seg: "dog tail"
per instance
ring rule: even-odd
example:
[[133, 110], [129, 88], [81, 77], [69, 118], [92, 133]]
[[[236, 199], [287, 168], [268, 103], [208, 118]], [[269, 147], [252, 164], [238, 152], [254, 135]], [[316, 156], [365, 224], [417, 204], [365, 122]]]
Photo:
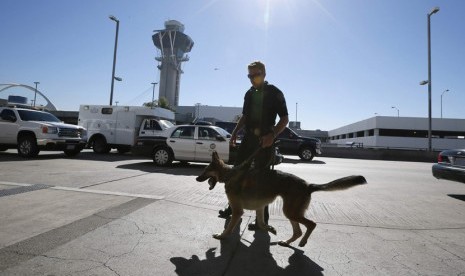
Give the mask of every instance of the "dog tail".
[[325, 184], [317, 185], [319, 184], [310, 184], [309, 187], [309, 192], [322, 191], [333, 191], [344, 190], [352, 187], [358, 185], [367, 184], [366, 180], [363, 176], [359, 175], [352, 175], [354, 176], [350, 176], [338, 179]]

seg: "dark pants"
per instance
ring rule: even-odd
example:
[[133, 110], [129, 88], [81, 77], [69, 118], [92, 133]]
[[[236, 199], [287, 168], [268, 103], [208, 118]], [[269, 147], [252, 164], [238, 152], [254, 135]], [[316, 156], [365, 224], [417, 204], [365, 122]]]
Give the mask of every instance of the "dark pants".
[[[247, 159], [260, 147], [261, 147], [259, 137], [252, 134], [246, 134], [240, 144], [234, 166], [237, 166]], [[270, 167], [274, 158], [274, 148], [272, 145], [271, 147], [265, 148], [260, 151], [254, 159], [254, 172], [256, 172], [257, 181], [261, 180], [260, 173], [270, 170]], [[266, 224], [268, 224], [269, 216], [269, 210], [267, 205], [264, 212], [264, 219]]]

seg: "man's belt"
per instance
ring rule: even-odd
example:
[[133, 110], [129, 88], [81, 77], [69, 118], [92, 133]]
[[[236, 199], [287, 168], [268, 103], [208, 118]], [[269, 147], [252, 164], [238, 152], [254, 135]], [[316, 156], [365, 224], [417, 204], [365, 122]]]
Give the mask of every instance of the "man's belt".
[[271, 130], [268, 132], [262, 132], [262, 129], [260, 128], [248, 128], [247, 131], [251, 134], [255, 135], [256, 136], [260, 136], [264, 133], [268, 133], [273, 131]]
[[250, 132], [256, 136], [261, 136], [261, 129], [259, 128], [252, 128], [251, 127]]

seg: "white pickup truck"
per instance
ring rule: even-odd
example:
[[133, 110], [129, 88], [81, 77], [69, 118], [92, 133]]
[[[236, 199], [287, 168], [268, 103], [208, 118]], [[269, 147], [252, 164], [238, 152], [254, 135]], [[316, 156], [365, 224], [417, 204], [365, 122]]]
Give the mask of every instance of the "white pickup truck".
[[68, 156], [75, 156], [85, 147], [87, 140], [87, 131], [82, 127], [63, 123], [53, 115], [47, 112], [24, 108], [20, 108], [5, 106], [0, 106], [0, 151], [4, 151], [11, 148], [17, 148], [19, 155], [23, 157], [34, 157], [38, 155], [41, 150], [56, 150], [63, 151]]

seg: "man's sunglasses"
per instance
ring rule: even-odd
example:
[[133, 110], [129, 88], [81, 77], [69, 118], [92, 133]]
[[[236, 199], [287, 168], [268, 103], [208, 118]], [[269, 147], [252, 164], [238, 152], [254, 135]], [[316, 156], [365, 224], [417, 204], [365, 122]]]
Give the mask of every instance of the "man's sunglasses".
[[260, 76], [263, 74], [261, 73], [255, 73], [253, 74], [249, 74], [246, 76], [250, 79], [254, 78], [255, 77]]

